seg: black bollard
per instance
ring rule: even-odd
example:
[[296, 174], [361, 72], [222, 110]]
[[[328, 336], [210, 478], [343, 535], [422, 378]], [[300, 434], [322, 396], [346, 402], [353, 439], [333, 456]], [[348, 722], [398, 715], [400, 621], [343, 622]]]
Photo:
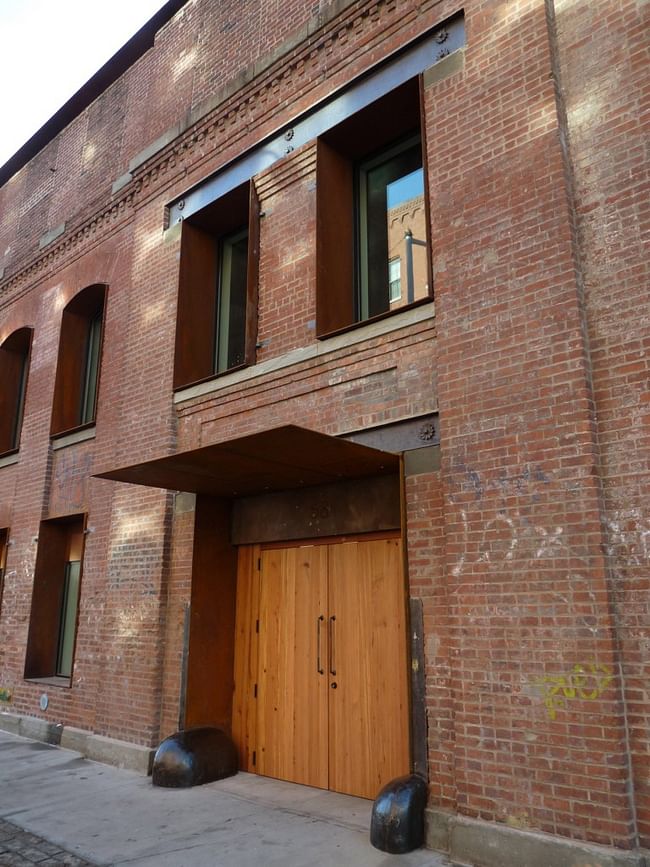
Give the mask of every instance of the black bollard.
[[153, 760], [152, 781], [154, 786], [179, 788], [196, 786], [231, 776], [238, 772], [238, 758], [236, 749], [228, 734], [215, 727], [199, 727], [178, 732], [163, 740], [157, 750]]
[[393, 854], [404, 854], [422, 846], [424, 842], [424, 814], [427, 798], [427, 782], [417, 774], [411, 774], [393, 780], [383, 787], [373, 804], [370, 833], [370, 842], [376, 849]]

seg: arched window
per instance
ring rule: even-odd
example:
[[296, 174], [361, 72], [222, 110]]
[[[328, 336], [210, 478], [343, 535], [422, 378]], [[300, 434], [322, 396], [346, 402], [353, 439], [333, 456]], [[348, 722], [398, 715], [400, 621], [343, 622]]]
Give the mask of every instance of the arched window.
[[105, 300], [107, 287], [101, 283], [84, 289], [71, 300], [63, 311], [57, 366], [51, 430], [53, 436], [93, 424], [95, 419], [100, 370]]
[[0, 346], [0, 455], [17, 451], [19, 447], [22, 423], [33, 331], [29, 328], [22, 328], [13, 332]]

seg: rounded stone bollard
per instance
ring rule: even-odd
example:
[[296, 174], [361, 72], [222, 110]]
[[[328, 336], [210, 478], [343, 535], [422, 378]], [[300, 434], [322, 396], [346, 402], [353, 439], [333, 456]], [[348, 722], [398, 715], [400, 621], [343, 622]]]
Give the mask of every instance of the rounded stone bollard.
[[427, 797], [427, 782], [416, 773], [394, 779], [381, 789], [373, 804], [370, 832], [370, 842], [376, 849], [393, 854], [404, 854], [422, 846], [424, 842], [424, 813]]
[[162, 741], [154, 756], [152, 774], [152, 782], [154, 786], [180, 788], [200, 785], [234, 775], [238, 770], [238, 760], [237, 751], [230, 737], [220, 729], [215, 727], [199, 727], [177, 732]]

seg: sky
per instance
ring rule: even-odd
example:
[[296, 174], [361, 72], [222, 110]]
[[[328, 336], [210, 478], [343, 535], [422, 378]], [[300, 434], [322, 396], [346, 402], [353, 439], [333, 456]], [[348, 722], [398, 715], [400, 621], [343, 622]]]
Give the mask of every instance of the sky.
[[46, 0], [0, 0], [0, 167], [116, 52], [164, 4], [164, 0]]

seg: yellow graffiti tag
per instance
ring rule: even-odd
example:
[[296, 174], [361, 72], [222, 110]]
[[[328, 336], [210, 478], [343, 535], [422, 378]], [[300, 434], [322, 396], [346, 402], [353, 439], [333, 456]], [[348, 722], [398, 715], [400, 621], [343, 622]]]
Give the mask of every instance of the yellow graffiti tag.
[[567, 702], [577, 698], [589, 701], [595, 701], [605, 692], [613, 679], [613, 674], [610, 668], [602, 664], [591, 663], [586, 665], [580, 664], [575, 664], [569, 673], [556, 676], [550, 675], [543, 678], [538, 682], [544, 692], [544, 700], [550, 719], [555, 719], [557, 710], [566, 708]]

